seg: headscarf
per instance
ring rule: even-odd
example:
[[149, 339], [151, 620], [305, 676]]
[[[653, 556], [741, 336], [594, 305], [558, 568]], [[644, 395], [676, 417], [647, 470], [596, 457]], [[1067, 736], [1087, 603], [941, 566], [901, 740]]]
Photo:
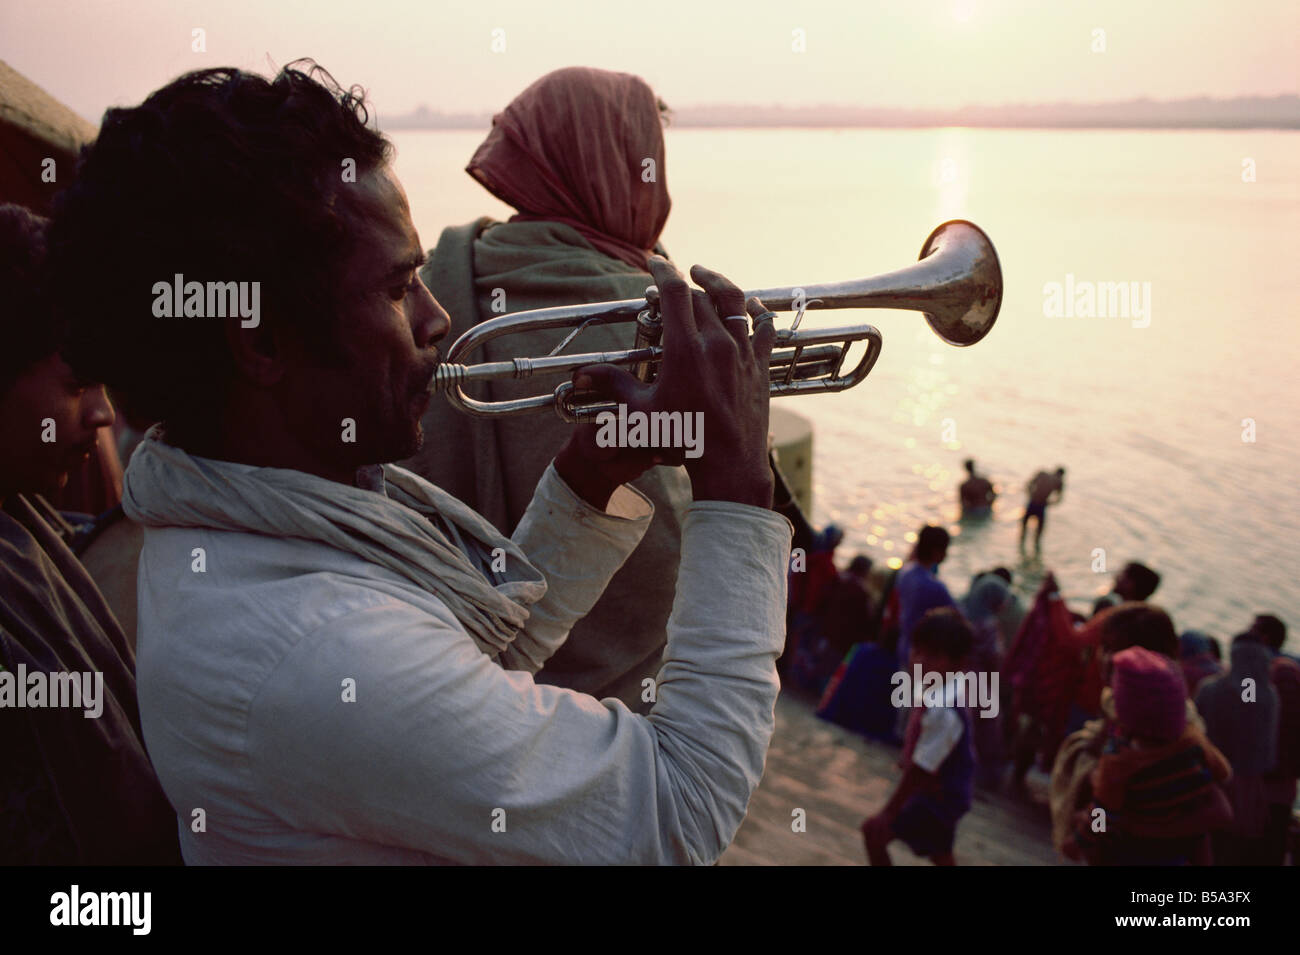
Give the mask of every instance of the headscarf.
[[1136, 645], [1120, 652], [1112, 660], [1111, 686], [1118, 724], [1125, 735], [1171, 742], [1181, 736], [1186, 726], [1186, 687], [1182, 674], [1175, 663], [1164, 656]]
[[[644, 81], [633, 75], [583, 67], [556, 70], [533, 83], [493, 118], [493, 127], [465, 170], [498, 198], [519, 211], [510, 221], [548, 220], [563, 223], [575, 229], [600, 252], [644, 270], [672, 207], [665, 180], [662, 124], [656, 96]], [[652, 167], [645, 160], [653, 160], [653, 181], [646, 181]]]
[[975, 625], [996, 619], [1007, 601], [1011, 599], [1010, 589], [1002, 578], [994, 574], [983, 574], [976, 578], [969, 593], [962, 601], [962, 609], [968, 621]]
[[1009, 588], [1003, 579], [995, 574], [981, 574], [974, 582], [969, 593], [961, 602], [961, 609], [974, 634], [974, 644], [972, 648], [972, 658], [977, 664], [976, 668], [995, 667], [1001, 655], [999, 617], [1001, 612], [1012, 598]]

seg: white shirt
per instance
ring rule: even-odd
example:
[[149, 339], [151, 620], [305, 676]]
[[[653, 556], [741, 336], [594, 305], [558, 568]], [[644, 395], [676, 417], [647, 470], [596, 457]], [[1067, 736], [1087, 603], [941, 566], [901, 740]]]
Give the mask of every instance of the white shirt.
[[955, 689], [952, 683], [945, 680], [944, 707], [926, 707], [921, 714], [919, 734], [912, 753], [912, 762], [925, 771], [933, 774], [937, 772], [961, 739], [965, 729], [965, 724], [956, 707]]
[[[165, 791], [177, 811], [183, 853], [188, 863], [713, 863], [733, 838], [763, 770], [778, 688], [774, 662], [783, 644], [790, 524], [772, 511], [727, 502], [696, 502], [687, 513], [677, 593], [651, 715], [635, 716], [623, 704], [534, 683], [532, 675], [591, 606], [646, 529], [651, 505], [623, 487], [604, 514], [581, 501], [550, 468], [513, 537], [550, 584], [512, 648], [508, 671], [482, 653], [442, 602], [391, 571], [320, 543], [252, 534], [176, 527], [146, 528], [139, 575], [138, 687], [145, 740]], [[206, 573], [192, 572], [192, 551], [205, 550]]]

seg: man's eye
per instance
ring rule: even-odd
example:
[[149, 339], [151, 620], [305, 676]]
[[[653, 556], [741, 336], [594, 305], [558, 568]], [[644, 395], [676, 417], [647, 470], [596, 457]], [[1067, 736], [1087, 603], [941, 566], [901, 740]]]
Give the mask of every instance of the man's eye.
[[413, 274], [411, 278], [405, 285], [393, 287], [389, 289], [390, 298], [395, 302], [403, 300], [406, 296], [414, 287], [418, 279], [418, 275]]

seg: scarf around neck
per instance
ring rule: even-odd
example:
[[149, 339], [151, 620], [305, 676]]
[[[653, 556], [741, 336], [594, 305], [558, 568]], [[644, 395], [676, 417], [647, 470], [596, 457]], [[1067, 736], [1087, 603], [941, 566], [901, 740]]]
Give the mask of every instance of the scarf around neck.
[[[516, 545], [463, 503], [413, 473], [392, 465], [382, 465], [383, 493], [341, 484], [296, 470], [255, 467], [194, 456], [164, 441], [156, 425], [135, 450], [125, 474], [122, 507], [129, 518], [147, 527], [193, 527], [308, 540], [327, 545], [388, 569], [442, 600], [482, 650], [495, 658], [510, 644], [529, 617], [528, 607], [546, 595], [546, 580]], [[487, 550], [502, 547], [514, 578], [493, 585], [434, 522], [440, 518], [462, 538]]]

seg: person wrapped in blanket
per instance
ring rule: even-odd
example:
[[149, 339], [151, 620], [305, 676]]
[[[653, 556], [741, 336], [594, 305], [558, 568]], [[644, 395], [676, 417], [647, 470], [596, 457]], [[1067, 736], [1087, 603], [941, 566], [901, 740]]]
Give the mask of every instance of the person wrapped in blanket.
[[[636, 298], [655, 282], [647, 262], [652, 253], [666, 254], [659, 240], [672, 206], [666, 180], [664, 130], [669, 111], [644, 80], [631, 74], [581, 67], [554, 70], [530, 85], [493, 118], [493, 128], [471, 157], [465, 171], [493, 196], [516, 210], [505, 223], [487, 217], [445, 229], [418, 274], [451, 317], [447, 345], [481, 322], [522, 311]], [[692, 497], [687, 471], [664, 462], [647, 470], [630, 484], [656, 508], [645, 535], [596, 604], [537, 675], [537, 681], [621, 700], [636, 712], [647, 713], [652, 700], [645, 687], [659, 669], [675, 592], [684, 519]], [[440, 436], [402, 464], [472, 507], [508, 536], [519, 524], [550, 461], [568, 439], [571, 427], [553, 414], [491, 419], [466, 416], [438, 396], [423, 414], [423, 432]], [[567, 337], [569, 328], [515, 333], [490, 342], [465, 359], [474, 363], [548, 354]], [[480, 400], [507, 400], [553, 391], [564, 375], [492, 382], [469, 390]], [[593, 324], [566, 348], [571, 353], [631, 348], [631, 326]], [[440, 452], [447, 445], [460, 449], [454, 456]]]
[[[1089, 807], [1094, 796], [1093, 773], [1118, 720], [1111, 682], [1112, 658], [1134, 646], [1153, 651], [1176, 665], [1179, 644], [1172, 620], [1161, 608], [1137, 602], [1128, 602], [1097, 614], [1079, 633], [1079, 643], [1089, 648], [1090, 661], [1102, 675], [1098, 704], [1099, 717], [1086, 722], [1082, 728], [1066, 737], [1057, 751], [1050, 776], [1049, 793], [1053, 844], [1064, 854], [1075, 824], [1077, 810]], [[1204, 733], [1205, 725], [1194, 703], [1187, 697], [1184, 683], [1184, 704], [1186, 725]], [[1227, 803], [1216, 796], [1217, 809], [1212, 820], [1219, 821], [1232, 818]], [[1173, 833], [1166, 828], [1164, 835], [1172, 837]]]
[[[953, 850], [957, 823], [971, 808], [976, 765], [971, 710], [957, 705], [953, 682], [945, 679], [942, 701], [938, 706], [928, 699], [928, 693], [912, 700], [902, 756], [903, 776], [882, 810], [864, 821], [861, 826], [867, 856], [872, 865], [892, 865], [887, 845], [896, 839], [904, 842], [913, 852], [943, 866], [956, 865]], [[908, 667], [920, 666], [923, 673], [953, 674], [963, 670], [973, 644], [973, 633], [959, 611], [954, 608], [934, 608], [924, 615], [912, 632]]]
[[1228, 760], [1206, 737], [1200, 725], [1189, 723], [1185, 682], [1177, 663], [1164, 655], [1135, 645], [1112, 657], [1110, 687], [1114, 716], [1092, 779], [1093, 800], [1087, 808], [1075, 814], [1075, 824], [1063, 847], [1066, 855], [1096, 865], [1172, 865], [1209, 864], [1211, 860], [1209, 833], [1226, 825], [1232, 817], [1217, 783], [1224, 783], [1232, 775]]

